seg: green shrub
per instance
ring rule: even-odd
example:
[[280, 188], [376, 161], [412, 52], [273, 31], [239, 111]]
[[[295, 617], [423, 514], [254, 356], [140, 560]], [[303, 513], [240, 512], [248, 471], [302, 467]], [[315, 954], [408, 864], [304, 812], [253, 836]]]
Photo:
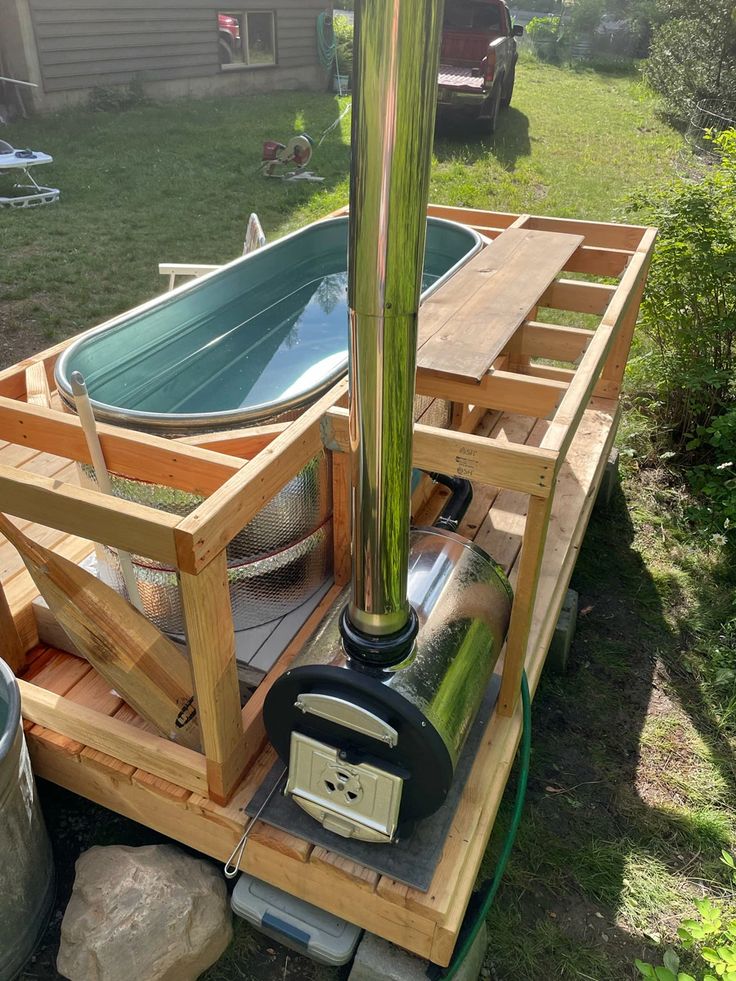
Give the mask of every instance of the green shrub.
[[553, 41], [557, 40], [560, 24], [560, 16], [545, 16], [543, 17], [534, 17], [528, 24], [526, 28], [526, 32], [529, 38], [533, 41], [545, 41], [549, 40]]
[[590, 35], [599, 24], [606, 7], [606, 0], [577, 0], [572, 7], [568, 23], [574, 36], [581, 36]]
[[340, 75], [351, 75], [353, 67], [353, 25], [346, 17], [340, 16], [335, 16], [333, 20], [333, 27], [336, 41], [337, 51], [337, 63]]
[[661, 229], [642, 306], [642, 327], [651, 347], [646, 363], [647, 379], [640, 379], [652, 413], [659, 424], [660, 448], [675, 464], [684, 467], [695, 491], [702, 494], [711, 523], [721, 528], [725, 520], [736, 522], [736, 317], [736, 131], [728, 131], [715, 139], [723, 159], [699, 182], [677, 177], [665, 191], [639, 198], [635, 205], [640, 216]]
[[536, 53], [541, 59], [550, 61], [559, 60], [559, 47], [560, 17], [554, 16], [546, 16], [544, 17], [534, 17], [527, 25], [526, 32], [531, 41]]
[[705, 100], [712, 101], [724, 108], [736, 100], [736, 10], [732, 0], [701, 0], [696, 4], [679, 0], [659, 0], [660, 9], [667, 15], [655, 32], [649, 59], [645, 67], [645, 76], [653, 88], [663, 96], [669, 112], [677, 118], [688, 120], [692, 104]]

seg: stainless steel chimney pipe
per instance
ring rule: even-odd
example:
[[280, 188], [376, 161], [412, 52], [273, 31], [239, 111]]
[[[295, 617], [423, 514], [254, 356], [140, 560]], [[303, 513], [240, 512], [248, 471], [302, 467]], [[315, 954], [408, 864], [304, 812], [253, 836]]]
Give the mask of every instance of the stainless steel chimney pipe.
[[379, 639], [405, 630], [411, 615], [407, 592], [410, 515], [410, 487], [418, 312], [426, 229], [426, 217], [434, 124], [443, 0], [359, 0], [356, 11], [354, 66], [348, 298], [350, 311], [350, 441], [352, 476], [353, 552], [352, 594], [347, 613], [348, 626]]

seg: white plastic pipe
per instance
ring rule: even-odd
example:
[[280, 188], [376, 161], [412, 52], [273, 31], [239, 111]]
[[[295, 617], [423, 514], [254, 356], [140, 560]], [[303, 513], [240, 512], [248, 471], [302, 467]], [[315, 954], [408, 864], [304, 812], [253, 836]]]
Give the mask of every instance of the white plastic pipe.
[[[99, 488], [105, 495], [114, 496], [112, 485], [99, 438], [94, 414], [84, 378], [80, 372], [76, 371], [71, 374], [70, 380], [76, 408], [88, 446]], [[131, 558], [128, 552], [118, 549], [117, 554], [123, 579], [130, 601], [139, 611], [144, 612], [135, 577]]]

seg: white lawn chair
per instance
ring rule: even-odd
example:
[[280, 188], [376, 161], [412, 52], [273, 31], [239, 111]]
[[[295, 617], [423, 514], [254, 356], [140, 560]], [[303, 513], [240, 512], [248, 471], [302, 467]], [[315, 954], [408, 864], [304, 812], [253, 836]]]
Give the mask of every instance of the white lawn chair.
[[[219, 265], [205, 264], [159, 263], [159, 274], [169, 276], [168, 288], [169, 292], [175, 287], [177, 278], [182, 277], [197, 277], [221, 267]], [[260, 248], [266, 244], [266, 238], [257, 214], [251, 212], [247, 225], [242, 254], [246, 255]]]

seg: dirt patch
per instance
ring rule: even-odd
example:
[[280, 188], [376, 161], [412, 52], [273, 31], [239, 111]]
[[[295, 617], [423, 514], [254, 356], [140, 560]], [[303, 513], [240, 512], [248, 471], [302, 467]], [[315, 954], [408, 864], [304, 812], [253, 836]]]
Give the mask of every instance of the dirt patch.
[[0, 368], [9, 367], [24, 359], [40, 352], [54, 343], [54, 336], [42, 322], [44, 318], [38, 316], [39, 312], [51, 301], [41, 294], [31, 299], [8, 299], [0, 301]]

